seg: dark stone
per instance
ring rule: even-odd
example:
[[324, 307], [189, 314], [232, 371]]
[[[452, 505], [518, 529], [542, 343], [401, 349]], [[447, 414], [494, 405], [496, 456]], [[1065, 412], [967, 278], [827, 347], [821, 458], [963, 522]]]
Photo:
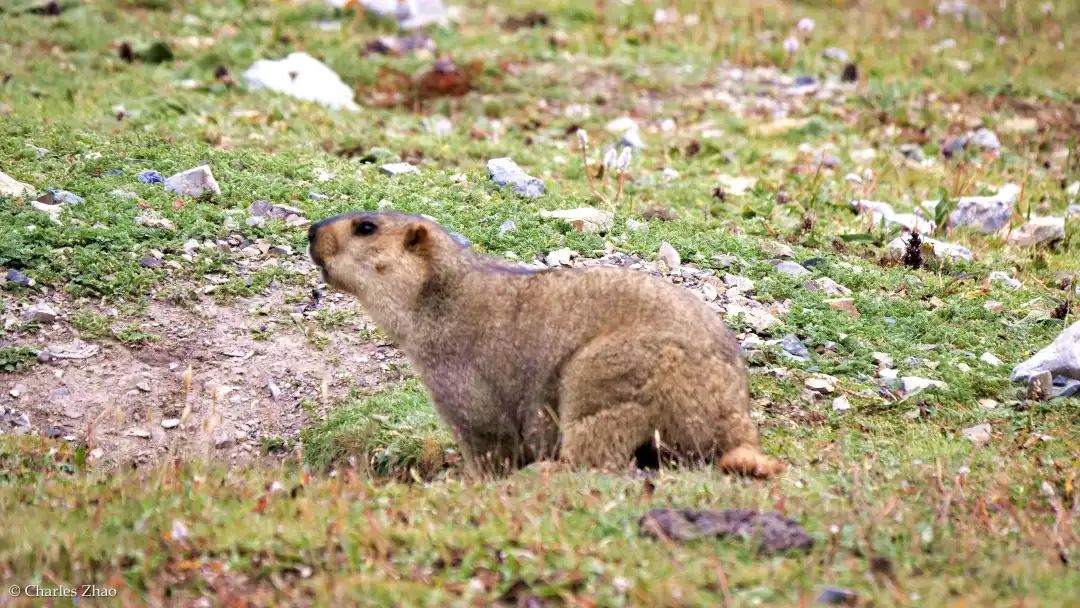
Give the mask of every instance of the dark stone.
[[757, 540], [761, 553], [776, 553], [793, 549], [808, 550], [813, 544], [813, 540], [798, 523], [775, 512], [762, 512], [746, 509], [733, 509], [722, 511], [659, 508], [650, 510], [639, 521], [639, 531], [643, 535], [680, 541], [686, 541], [706, 537], [722, 537], [731, 536]]
[[811, 76], [797, 76], [794, 82], [795, 86], [807, 86], [816, 84], [816, 79]]
[[805, 358], [809, 356], [809, 352], [806, 346], [793, 334], [790, 334], [783, 337], [779, 343], [782, 349], [793, 356]]
[[63, 429], [54, 426], [49, 428], [44, 432], [44, 436], [47, 438], [53, 439], [62, 437], [65, 434]]
[[816, 258], [811, 258], [804, 261], [800, 264], [805, 268], [810, 269], [821, 267], [825, 267], [828, 263], [826, 259], [818, 257], [814, 257]]
[[164, 266], [164, 262], [160, 259], [153, 257], [147, 257], [141, 258], [140, 265], [145, 268], [149, 268], [154, 269], [160, 268]]
[[820, 593], [815, 603], [830, 605], [842, 605], [853, 606], [857, 604], [857, 595], [852, 591], [847, 589], [831, 587], [827, 587]]
[[33, 280], [15, 269], [9, 269], [6, 275], [6, 278], [9, 284], [13, 284], [23, 286], [30, 286], [33, 284]]
[[841, 75], [841, 81], [847, 83], [857, 82], [859, 79], [859, 71], [857, 65], [854, 63], [847, 63], [845, 66]]

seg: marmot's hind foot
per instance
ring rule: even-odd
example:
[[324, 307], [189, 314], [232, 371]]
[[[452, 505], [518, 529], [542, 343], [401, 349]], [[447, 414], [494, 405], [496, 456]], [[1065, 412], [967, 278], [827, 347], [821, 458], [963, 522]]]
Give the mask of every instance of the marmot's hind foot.
[[741, 446], [725, 453], [717, 464], [723, 471], [760, 478], [765, 478], [779, 474], [784, 470], [784, 465], [779, 461], [765, 455], [755, 448], [745, 446]]

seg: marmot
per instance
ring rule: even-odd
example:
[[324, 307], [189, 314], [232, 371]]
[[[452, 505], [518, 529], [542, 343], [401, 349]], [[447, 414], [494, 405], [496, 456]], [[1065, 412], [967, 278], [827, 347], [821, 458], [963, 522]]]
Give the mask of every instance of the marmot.
[[533, 270], [475, 254], [432, 220], [394, 212], [355, 212], [324, 219], [309, 228], [309, 253], [329, 285], [354, 295], [374, 321], [401, 347], [429, 392], [438, 413], [454, 433], [468, 469], [497, 474], [543, 460], [561, 460], [575, 467], [615, 469], [662, 457], [686, 461], [716, 459], [723, 470], [762, 477], [778, 473], [784, 466], [760, 452], [758, 429], [749, 414], [748, 378], [739, 345], [719, 316], [685, 290], [644, 273], [617, 268]]

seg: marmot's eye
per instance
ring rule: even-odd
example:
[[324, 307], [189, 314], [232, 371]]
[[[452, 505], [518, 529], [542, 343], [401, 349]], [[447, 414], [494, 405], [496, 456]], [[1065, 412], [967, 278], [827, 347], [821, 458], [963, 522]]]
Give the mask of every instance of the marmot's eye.
[[369, 221], [361, 221], [355, 225], [354, 230], [355, 234], [359, 236], [368, 236], [374, 234], [377, 230], [377, 225]]

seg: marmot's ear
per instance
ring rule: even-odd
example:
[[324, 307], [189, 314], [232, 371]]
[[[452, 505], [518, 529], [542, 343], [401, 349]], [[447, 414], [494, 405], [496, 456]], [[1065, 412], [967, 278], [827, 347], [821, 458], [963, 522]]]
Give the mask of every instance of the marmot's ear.
[[428, 228], [420, 223], [415, 223], [408, 227], [405, 234], [404, 243], [405, 250], [415, 253], [424, 253], [430, 248], [431, 238]]

